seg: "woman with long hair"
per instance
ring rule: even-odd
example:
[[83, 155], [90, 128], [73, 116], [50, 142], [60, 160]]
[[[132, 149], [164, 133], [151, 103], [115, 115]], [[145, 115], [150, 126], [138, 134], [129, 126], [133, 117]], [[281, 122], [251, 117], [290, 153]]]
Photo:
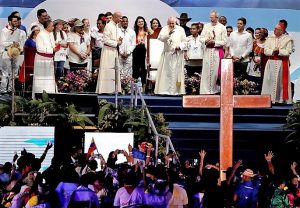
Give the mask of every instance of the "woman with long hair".
[[55, 77], [57, 81], [59, 78], [64, 76], [64, 65], [66, 60], [68, 44], [67, 43], [67, 37], [66, 33], [62, 30], [64, 22], [63, 20], [58, 19], [53, 22], [54, 24], [54, 29], [51, 35], [53, 38], [55, 42], [55, 44], [60, 45], [60, 47], [59, 51], [56, 52], [54, 56], [54, 61]]
[[34, 62], [36, 51], [36, 38], [39, 32], [40, 32], [40, 28], [36, 25], [35, 25], [33, 26], [32, 26], [30, 35], [29, 36], [24, 45], [24, 62], [21, 68], [20, 74], [19, 77], [19, 81], [26, 84], [25, 86], [28, 90], [32, 83], [32, 76], [34, 69]]
[[92, 57], [93, 67], [92, 72], [94, 72], [94, 68], [99, 68], [100, 64], [101, 51], [103, 47], [104, 43], [103, 34], [104, 28], [106, 24], [106, 19], [107, 18], [103, 17], [97, 20], [97, 30], [91, 32], [91, 39]]
[[162, 27], [160, 22], [157, 18], [153, 18], [150, 22], [151, 29], [154, 31], [158, 28], [161, 28]]
[[146, 62], [146, 45], [147, 41], [148, 29], [147, 24], [143, 16], [138, 16], [135, 21], [134, 26], [134, 30], [136, 34], [136, 46], [134, 50], [133, 51], [133, 66], [132, 64], [133, 72], [133, 78], [138, 79], [140, 76], [142, 83], [144, 87], [146, 83], [146, 73], [147, 75], [145, 60]]

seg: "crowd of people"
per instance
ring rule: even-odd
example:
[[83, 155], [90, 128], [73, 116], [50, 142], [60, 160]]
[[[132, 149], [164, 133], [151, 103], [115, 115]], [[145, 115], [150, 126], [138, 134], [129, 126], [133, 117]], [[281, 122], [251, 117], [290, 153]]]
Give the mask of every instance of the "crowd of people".
[[[171, 207], [224, 208], [234, 207], [239, 208], [270, 207], [275, 208], [300, 207], [300, 192], [298, 167], [296, 162], [292, 162], [289, 170], [282, 174], [282, 168], [274, 167], [273, 162], [274, 153], [270, 151], [264, 155], [265, 161], [257, 161], [256, 169], [251, 169], [240, 160], [226, 170], [220, 173], [218, 164], [211, 164], [205, 159], [207, 152], [202, 149], [199, 153], [199, 159], [192, 161], [187, 160], [181, 165], [174, 153], [170, 152], [155, 165], [153, 157], [152, 145], [141, 141], [135, 149], [129, 144], [127, 150], [119, 150], [111, 151], [106, 161], [101, 154], [90, 151], [86, 154], [82, 154], [82, 149], [78, 147], [73, 147], [68, 155], [64, 159], [53, 157], [51, 166], [42, 171], [41, 164], [46, 156], [48, 150], [52, 148], [52, 143], [48, 144], [43, 155], [39, 158], [24, 149], [19, 157], [16, 152], [11, 162], [7, 162], [0, 166], [0, 207], [26, 208], [51, 207], [87, 208], [108, 207], [158, 207], [162, 208]], [[117, 163], [119, 154], [125, 155], [127, 161], [121, 164]], [[222, 182], [219, 175], [226, 173], [226, 177]]]
[[[259, 27], [254, 30], [250, 27], [246, 28], [247, 20], [242, 17], [237, 20], [237, 30], [233, 31], [233, 27], [227, 25], [227, 19], [216, 11], [210, 11], [210, 20], [207, 24], [193, 23], [188, 28], [187, 23], [191, 20], [186, 12], [177, 17], [168, 18], [167, 25], [163, 27], [157, 18], [153, 18], [148, 26], [144, 17], [138, 16], [134, 23], [133, 29], [128, 26], [129, 19], [120, 12], [99, 14], [97, 20], [97, 26], [91, 27], [88, 19], [80, 20], [76, 18], [66, 21], [59, 19], [53, 20], [45, 9], [38, 9], [37, 14], [38, 21], [32, 23], [28, 29], [22, 25], [19, 12], [12, 12], [8, 19], [8, 25], [2, 30], [0, 42], [1, 68], [2, 77], [1, 82], [1, 94], [11, 91], [11, 77], [13, 70], [22, 82], [33, 80], [32, 87], [33, 94], [44, 90], [50, 93], [57, 92], [56, 80], [66, 75], [66, 71], [87, 70], [98, 73], [97, 86], [95, 92], [100, 94], [121, 91], [121, 77], [128, 76], [140, 81], [145, 92], [149, 83], [149, 53], [149, 39], [159, 39], [163, 45], [163, 49], [156, 76], [151, 83], [155, 82], [154, 93], [160, 95], [185, 95], [185, 75], [191, 77], [196, 73], [201, 74], [200, 94], [220, 94], [220, 83], [221, 59], [226, 58], [232, 59], [234, 63], [234, 77], [241, 79], [254, 80], [259, 83], [261, 94], [271, 95], [272, 103], [292, 103], [292, 93], [289, 72], [289, 57], [294, 50], [293, 40], [286, 31], [288, 21], [280, 20], [274, 29], [274, 34], [270, 35], [266, 28]], [[16, 49], [25, 56], [23, 64], [17, 63], [16, 59], [10, 60], [17, 54]], [[18, 65], [22, 65], [21, 70]]]

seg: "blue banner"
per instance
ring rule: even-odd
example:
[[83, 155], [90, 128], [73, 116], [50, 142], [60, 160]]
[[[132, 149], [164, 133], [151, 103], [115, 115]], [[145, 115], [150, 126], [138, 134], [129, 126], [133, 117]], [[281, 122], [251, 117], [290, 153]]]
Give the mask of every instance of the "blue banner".
[[169, 5], [173, 7], [216, 7], [237, 8], [260, 8], [281, 9], [291, 9], [298, 10], [300, 9], [300, 5], [299, 0], [214, 0], [216, 1], [208, 0], [160, 0], [162, 1]]

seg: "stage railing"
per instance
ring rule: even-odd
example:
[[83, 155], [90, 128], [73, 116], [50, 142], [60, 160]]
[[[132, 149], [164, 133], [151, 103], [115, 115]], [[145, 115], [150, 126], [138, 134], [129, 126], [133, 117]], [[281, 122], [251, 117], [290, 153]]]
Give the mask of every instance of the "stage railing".
[[150, 127], [154, 134], [155, 140], [155, 167], [158, 163], [158, 158], [159, 144], [159, 140], [162, 139], [166, 142], [166, 143], [165, 151], [167, 155], [170, 149], [173, 151], [175, 158], [180, 166], [180, 161], [177, 152], [176, 152], [171, 139], [169, 136], [160, 134], [158, 132], [153, 121], [151, 114], [148, 108], [143, 95], [142, 92], [141, 88], [139, 87], [137, 83], [131, 82], [131, 95], [130, 106], [133, 107], [137, 107], [138, 105], [138, 98], [140, 98], [142, 107], [145, 109], [149, 123]]

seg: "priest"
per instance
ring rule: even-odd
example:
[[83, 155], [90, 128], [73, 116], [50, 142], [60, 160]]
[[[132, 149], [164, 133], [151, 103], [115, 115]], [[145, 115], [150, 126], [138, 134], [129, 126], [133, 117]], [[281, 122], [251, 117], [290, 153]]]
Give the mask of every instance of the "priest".
[[212, 11], [210, 14], [210, 23], [205, 24], [202, 32], [200, 38], [201, 44], [205, 45], [203, 55], [203, 64], [201, 80], [200, 89], [200, 94], [216, 94], [220, 92], [220, 88], [219, 83], [220, 85], [221, 63], [221, 59], [224, 58], [224, 52], [223, 48], [227, 45], [228, 38], [226, 28], [225, 26], [218, 22], [218, 15], [219, 15], [217, 11]]
[[289, 67], [289, 57], [293, 51], [293, 41], [289, 35], [284, 33], [285, 31], [285, 26], [283, 23], [279, 23], [274, 30], [274, 35], [270, 36], [265, 43], [265, 47], [264, 52], [268, 59], [266, 64], [261, 94], [270, 94], [271, 96], [272, 103], [288, 103], [288, 104], [292, 103], [291, 86]]
[[104, 45], [101, 54], [100, 65], [96, 90], [96, 93], [100, 94], [103, 93], [111, 94], [115, 92], [115, 81], [118, 81], [117, 92], [121, 92], [120, 72], [119, 71], [116, 77], [115, 72], [116, 74], [116, 65], [119, 66], [118, 48], [122, 43], [122, 38], [118, 36], [118, 25], [121, 21], [122, 13], [120, 12], [115, 12], [113, 15], [112, 20], [105, 26], [103, 34]]

